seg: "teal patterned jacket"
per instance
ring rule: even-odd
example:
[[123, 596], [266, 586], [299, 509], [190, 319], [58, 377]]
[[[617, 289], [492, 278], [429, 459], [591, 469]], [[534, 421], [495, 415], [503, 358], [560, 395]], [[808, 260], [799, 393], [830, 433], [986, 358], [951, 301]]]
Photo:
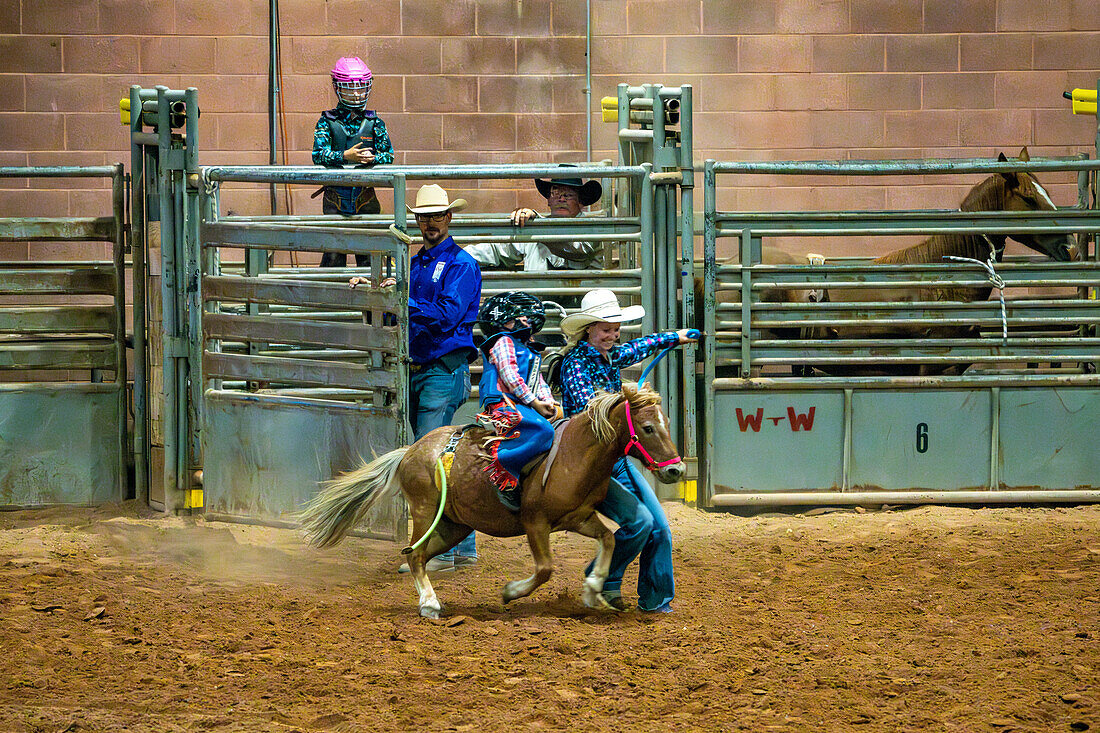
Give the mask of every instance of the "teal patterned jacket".
[[341, 104], [334, 109], [322, 114], [317, 123], [315, 129], [312, 159], [315, 164], [335, 168], [344, 166], [343, 150], [333, 150], [329, 116], [334, 117], [333, 122], [341, 125], [350, 139], [359, 131], [364, 119], [373, 119], [373, 129], [375, 160], [376, 164], [392, 164], [394, 157], [392, 144], [385, 124], [373, 110], [361, 111], [353, 110]]

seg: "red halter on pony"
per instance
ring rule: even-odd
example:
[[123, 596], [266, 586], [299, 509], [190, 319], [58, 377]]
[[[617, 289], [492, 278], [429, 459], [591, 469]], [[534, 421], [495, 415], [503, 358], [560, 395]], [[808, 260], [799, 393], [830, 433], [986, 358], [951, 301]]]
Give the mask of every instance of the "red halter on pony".
[[641, 443], [632, 422], [630, 407], [629, 401], [625, 401], [625, 410], [628, 429], [630, 434], [630, 438], [624, 450], [624, 456], [629, 457], [631, 451], [635, 446], [641, 452], [641, 458], [649, 470], [654, 471], [665, 466], [677, 464], [682, 461], [681, 457], [677, 455], [670, 459], [660, 462], [656, 462]]

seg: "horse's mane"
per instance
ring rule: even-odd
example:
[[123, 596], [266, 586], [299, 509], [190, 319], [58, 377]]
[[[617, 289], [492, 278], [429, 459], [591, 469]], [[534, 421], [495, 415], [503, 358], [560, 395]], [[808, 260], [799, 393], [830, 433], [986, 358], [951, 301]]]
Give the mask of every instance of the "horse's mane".
[[[876, 258], [874, 262], [880, 264], [907, 264], [936, 263], [942, 262], [945, 255], [963, 256], [984, 260], [989, 254], [989, 245], [986, 239], [980, 235], [947, 233], [934, 235], [918, 243]], [[960, 206], [960, 210], [969, 212], [982, 211], [998, 211], [1004, 209], [1005, 193], [1005, 179], [999, 174], [988, 177], [974, 186], [966, 196]]]
[[616, 437], [615, 429], [610, 420], [610, 414], [613, 408], [625, 398], [633, 408], [641, 408], [660, 403], [661, 399], [660, 394], [646, 386], [639, 386], [633, 383], [624, 383], [621, 392], [612, 392], [598, 391], [595, 396], [591, 398], [584, 412], [590, 418], [593, 432], [600, 443], [609, 443]]
[[1006, 182], [1004, 177], [998, 173], [985, 179], [974, 186], [966, 196], [960, 206], [960, 211], [997, 211], [1003, 209], [1006, 196]]

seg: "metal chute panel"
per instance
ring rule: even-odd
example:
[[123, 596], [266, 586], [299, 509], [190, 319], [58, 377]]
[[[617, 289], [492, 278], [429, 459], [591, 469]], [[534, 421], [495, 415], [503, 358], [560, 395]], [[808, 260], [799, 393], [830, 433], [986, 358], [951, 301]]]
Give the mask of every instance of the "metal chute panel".
[[94, 504], [118, 501], [125, 491], [125, 465], [120, 465], [117, 430], [110, 429], [125, 418], [119, 414], [119, 395], [113, 385], [64, 385], [50, 386], [28, 385], [21, 389], [0, 391], [0, 506], [37, 506], [59, 504]]
[[[295, 513], [319, 490], [321, 483], [399, 445], [395, 419], [390, 411], [348, 403], [238, 394], [227, 391], [207, 391], [205, 402], [204, 458], [205, 508], [208, 518], [249, 519], [271, 522], [293, 522]], [[401, 508], [390, 503], [364, 521], [369, 534], [391, 539], [402, 516]]]
[[841, 453], [844, 433], [844, 395], [842, 391], [801, 393], [719, 392], [714, 397], [715, 449], [710, 461], [716, 492], [801, 490], [840, 486], [842, 479]]
[[849, 486], [891, 490], [930, 489], [961, 489], [987, 486], [989, 481], [991, 414], [989, 390], [924, 390], [913, 392], [882, 390], [854, 391], [852, 400], [851, 462]]
[[[124, 257], [124, 179], [121, 165], [97, 167], [0, 167], [0, 178], [28, 178], [36, 188], [42, 178], [110, 179], [111, 214], [98, 217], [0, 217], [0, 505], [12, 508], [56, 504], [92, 504], [123, 500], [127, 497], [130, 450], [127, 443], [126, 268]], [[57, 260], [41, 259], [47, 251]]]
[[1100, 452], [1095, 449], [1095, 434], [1100, 422], [1100, 389], [1051, 388], [1034, 389], [1004, 389], [1000, 390], [998, 459], [1000, 485], [1012, 487], [1063, 488], [1094, 488], [1100, 485]]
[[[202, 369], [206, 387], [202, 402], [203, 508], [209, 518], [269, 524], [288, 524], [325, 482], [367, 460], [407, 444], [407, 314], [408, 248], [386, 233], [331, 227], [210, 220], [202, 226], [201, 238], [208, 260], [202, 284]], [[337, 251], [356, 253], [367, 263], [356, 273], [368, 281], [351, 289], [347, 274], [311, 268], [270, 269], [249, 264], [267, 261], [266, 252]], [[407, 532], [402, 498], [371, 515], [359, 529], [371, 536], [402, 541]], [[398, 286], [381, 287], [386, 277], [396, 277]]]

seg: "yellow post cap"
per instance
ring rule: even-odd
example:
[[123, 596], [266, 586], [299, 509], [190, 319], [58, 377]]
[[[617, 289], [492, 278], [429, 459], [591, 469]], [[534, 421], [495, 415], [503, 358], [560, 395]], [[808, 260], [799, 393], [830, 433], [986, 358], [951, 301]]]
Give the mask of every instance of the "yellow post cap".
[[131, 121], [130, 112], [130, 101], [129, 97], [120, 99], [119, 104], [121, 125], [129, 125]]
[[617, 97], [608, 96], [601, 98], [601, 102], [602, 122], [618, 122], [618, 101]]
[[1078, 114], [1097, 115], [1097, 89], [1076, 88], [1069, 94], [1072, 104], [1072, 114]]

